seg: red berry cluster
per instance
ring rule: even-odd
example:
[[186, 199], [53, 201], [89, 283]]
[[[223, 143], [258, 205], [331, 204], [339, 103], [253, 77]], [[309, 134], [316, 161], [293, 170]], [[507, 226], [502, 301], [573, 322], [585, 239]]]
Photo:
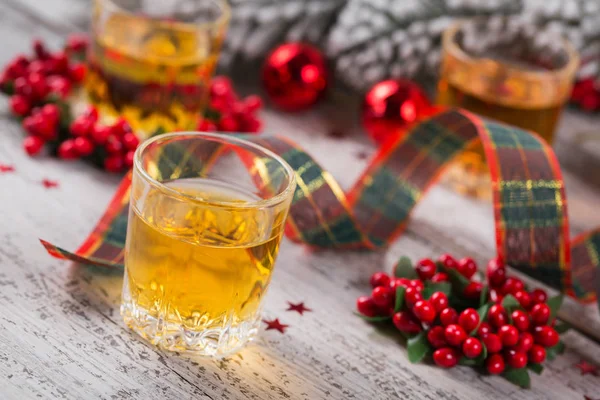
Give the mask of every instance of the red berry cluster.
[[[422, 259], [413, 267], [418, 278], [392, 277], [383, 272], [377, 272], [371, 276], [370, 283], [373, 289], [370, 296], [362, 296], [357, 299], [358, 312], [368, 318], [391, 319], [396, 328], [404, 334], [413, 335], [424, 332], [433, 352], [433, 361], [439, 366], [446, 368], [454, 367], [462, 359], [478, 359], [490, 374], [500, 374], [508, 367], [519, 370], [530, 364], [540, 364], [546, 359], [546, 349], [559, 344], [559, 335], [553, 327], [556, 320], [550, 320], [551, 310], [547, 303], [547, 293], [539, 288], [528, 292], [523, 282], [516, 277], [507, 277], [506, 266], [498, 259], [493, 259], [488, 263], [485, 283], [474, 280], [478, 268], [474, 260], [468, 257], [458, 261], [448, 254], [443, 254], [436, 263], [430, 259]], [[476, 307], [480, 306], [480, 297], [484, 289], [488, 290], [488, 299], [483, 299], [486, 304], [478, 309], [464, 305], [476, 301]], [[437, 288], [440, 282], [447, 282], [448, 294], [442, 291], [432, 291], [427, 288]], [[511, 300], [511, 306], [507, 310], [503, 305], [504, 299]], [[403, 292], [403, 301], [396, 303], [396, 295]], [[404, 291], [397, 291], [397, 287], [403, 287]], [[457, 293], [458, 286], [463, 289]], [[395, 309], [400, 303], [402, 308]]]
[[576, 82], [573, 88], [571, 96], [571, 101], [579, 105], [583, 109], [587, 111], [595, 111], [600, 109], [600, 84], [593, 78], [588, 78]]
[[74, 159], [89, 156], [96, 151], [106, 155], [103, 158], [103, 167], [106, 171], [118, 173], [133, 166], [134, 152], [140, 142], [125, 119], [119, 118], [116, 122], [109, 126], [98, 123], [98, 110], [90, 106], [85, 113], [73, 120], [69, 128], [71, 137], [61, 143], [58, 149], [58, 156], [63, 159]]
[[11, 94], [10, 105], [12, 111], [16, 116], [25, 117], [30, 113], [34, 107], [42, 105], [54, 98], [64, 99], [71, 91], [73, 86], [81, 83], [85, 77], [86, 67], [84, 63], [73, 60], [75, 54], [81, 54], [87, 46], [87, 41], [79, 36], [71, 36], [68, 41], [65, 49], [54, 53], [50, 52], [40, 40], [34, 40], [33, 45], [34, 56], [30, 57], [19, 55], [12, 60], [8, 64], [0, 74], [0, 87], [5, 92]]
[[228, 77], [218, 76], [211, 81], [210, 90], [209, 110], [205, 114], [204, 118], [200, 121], [197, 127], [198, 131], [213, 132], [242, 132], [255, 133], [260, 131], [262, 127], [261, 121], [257, 118], [256, 113], [262, 108], [262, 102], [261, 98], [255, 95], [251, 95], [241, 100], [234, 90], [231, 82]]

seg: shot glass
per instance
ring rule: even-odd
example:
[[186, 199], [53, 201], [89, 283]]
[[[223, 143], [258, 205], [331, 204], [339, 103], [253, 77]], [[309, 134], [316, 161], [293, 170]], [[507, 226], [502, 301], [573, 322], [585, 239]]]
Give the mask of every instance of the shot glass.
[[261, 305], [270, 281], [295, 187], [295, 173], [285, 161], [267, 149], [243, 140], [215, 134], [184, 132], [156, 136], [143, 143], [135, 153], [125, 257], [125, 268], [121, 310], [125, 323], [133, 330], [151, 343], [172, 351], [189, 351], [201, 355], [221, 357], [236, 351], [256, 335], [260, 324]]
[[[538, 26], [531, 21], [512, 16], [476, 17], [456, 23], [443, 33], [443, 51], [437, 100], [438, 104], [463, 108], [480, 115], [535, 132], [544, 138], [549, 144], [553, 142], [557, 123], [563, 108], [570, 95], [579, 60], [578, 54], [571, 43], [549, 28]], [[447, 176], [449, 183], [457, 190], [480, 197], [489, 191], [489, 175], [481, 146], [463, 154]]]
[[149, 1], [115, 0], [94, 0], [92, 23], [92, 40], [88, 57], [89, 71], [86, 81], [86, 89], [89, 100], [106, 113], [125, 117], [136, 131], [149, 134], [161, 127], [166, 131], [193, 129], [200, 113], [207, 100], [207, 90], [215, 68], [230, 16], [230, 10], [226, 0], [171, 0]]

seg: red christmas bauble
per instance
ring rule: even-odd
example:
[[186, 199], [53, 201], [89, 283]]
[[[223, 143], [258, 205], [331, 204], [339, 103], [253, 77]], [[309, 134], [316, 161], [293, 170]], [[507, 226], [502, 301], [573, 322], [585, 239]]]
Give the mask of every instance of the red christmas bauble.
[[262, 79], [264, 87], [270, 98], [278, 107], [288, 111], [294, 111], [305, 109], [314, 104], [322, 97], [328, 84], [328, 75], [324, 58], [320, 51], [310, 45], [299, 43], [287, 43], [278, 47], [267, 57], [262, 70]]
[[363, 125], [371, 139], [380, 145], [391, 137], [397, 137], [407, 126], [428, 113], [431, 108], [431, 104], [420, 87], [416, 84], [407, 80], [386, 80], [376, 84], [369, 90], [365, 96], [362, 108], [362, 119]]

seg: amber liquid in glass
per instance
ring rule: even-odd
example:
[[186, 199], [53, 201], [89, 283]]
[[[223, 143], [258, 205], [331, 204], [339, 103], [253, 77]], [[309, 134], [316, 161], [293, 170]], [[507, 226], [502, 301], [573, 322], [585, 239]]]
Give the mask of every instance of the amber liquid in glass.
[[[258, 328], [260, 321], [260, 302], [270, 281], [284, 226], [285, 213], [276, 214], [261, 208], [233, 208], [229, 206], [209, 206], [203, 202], [193, 203], [168, 196], [151, 188], [143, 202], [143, 212], [132, 206], [130, 211], [126, 255], [126, 276], [122, 313], [128, 326], [152, 342], [177, 351], [186, 346], [196, 346], [207, 355], [211, 353], [210, 347], [219, 348], [219, 352], [235, 351], [241, 344], [236, 338], [252, 336]], [[232, 186], [206, 179], [184, 179], [171, 182], [166, 185], [196, 198], [212, 202], [225, 201], [243, 204], [257, 199], [256, 195], [242, 191]]]
[[103, 111], [124, 116], [136, 130], [150, 134], [160, 127], [167, 131], [193, 128], [206, 99], [206, 89], [215, 68], [222, 35], [211, 35], [183, 24], [166, 20], [159, 20], [133, 15], [112, 14], [94, 35], [89, 56], [90, 69], [86, 81], [86, 87], [89, 99]]

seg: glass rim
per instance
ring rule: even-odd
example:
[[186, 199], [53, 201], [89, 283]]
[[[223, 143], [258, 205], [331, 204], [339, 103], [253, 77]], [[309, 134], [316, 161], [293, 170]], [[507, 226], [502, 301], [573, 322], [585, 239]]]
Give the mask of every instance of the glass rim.
[[[242, 209], [274, 206], [283, 202], [294, 194], [296, 183], [296, 174], [292, 167], [280, 156], [268, 149], [257, 144], [238, 138], [226, 136], [222, 134], [194, 131], [183, 131], [181, 132], [174, 132], [157, 135], [146, 140], [135, 150], [134, 159], [133, 170], [138, 171], [141, 177], [147, 182], [154, 187], [167, 195], [196, 203], [214, 206], [226, 206], [230, 208], [237, 208]], [[249, 147], [260, 152], [277, 161], [284, 169], [289, 177], [289, 181], [283, 190], [272, 197], [265, 199], [251, 200], [244, 203], [222, 200], [216, 201], [199, 198], [169, 187], [151, 177], [147, 170], [142, 165], [142, 155], [145, 149], [150, 145], [159, 141], [177, 137], [187, 137], [211, 141], [218, 141], [237, 146], [242, 146]]]
[[[208, 22], [196, 23], [187, 22], [176, 20], [174, 22], [181, 25], [192, 27], [194, 28], [192, 29], [205, 28], [222, 25], [227, 23], [231, 16], [231, 8], [227, 0], [204, 0], [212, 2], [219, 6], [222, 12], [220, 16], [214, 20]], [[98, 3], [101, 3], [106, 6], [123, 14], [133, 16], [138, 15], [134, 12], [130, 11], [119, 5], [113, 0], [94, 0]]]
[[[507, 69], [511, 69], [517, 71], [521, 75], [531, 78], [542, 80], [552, 77], [559, 76], [569, 76], [575, 73], [579, 64], [579, 55], [573, 44], [567, 39], [561, 35], [556, 35], [561, 42], [567, 54], [568, 61], [563, 67], [554, 69], [539, 71], [525, 71], [499, 61], [495, 61], [506, 66]], [[455, 37], [461, 27], [477, 19], [481, 20], [489, 17], [480, 16], [470, 19], [462, 19], [451, 24], [443, 33], [442, 46], [442, 50], [450, 53], [462, 62], [466, 64], [475, 64], [488, 60], [482, 57], [474, 57], [463, 50], [455, 41]]]

